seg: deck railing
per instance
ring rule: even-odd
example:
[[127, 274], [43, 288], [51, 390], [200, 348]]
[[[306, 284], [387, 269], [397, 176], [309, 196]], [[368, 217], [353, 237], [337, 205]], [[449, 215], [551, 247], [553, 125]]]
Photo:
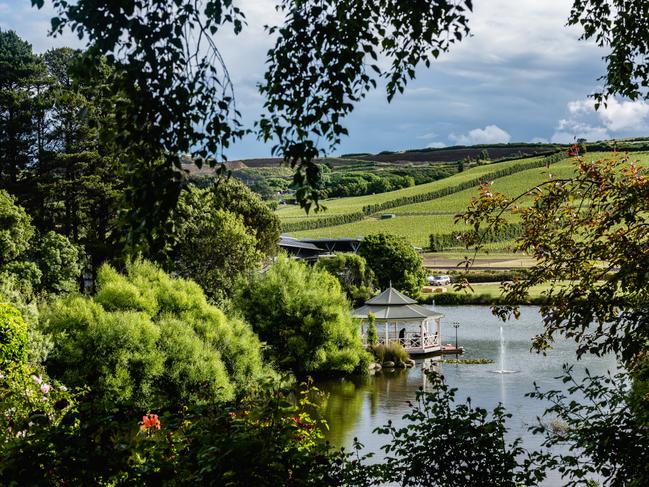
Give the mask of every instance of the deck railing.
[[[432, 347], [439, 345], [437, 337], [437, 333], [424, 335], [423, 339], [418, 333], [408, 333], [403, 337], [388, 337], [388, 343], [400, 343], [406, 350], [411, 349], [419, 349]], [[385, 336], [378, 336], [378, 344], [385, 344]], [[367, 337], [363, 336], [363, 340], [365, 341]]]

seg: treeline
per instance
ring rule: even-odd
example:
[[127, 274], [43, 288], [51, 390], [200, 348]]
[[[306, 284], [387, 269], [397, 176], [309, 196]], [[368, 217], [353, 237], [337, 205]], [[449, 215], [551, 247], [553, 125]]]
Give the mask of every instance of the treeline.
[[[498, 229], [490, 228], [481, 232], [481, 243], [491, 243], [507, 241], [520, 237], [523, 233], [523, 228], [520, 223], [512, 224], [506, 224]], [[429, 237], [429, 250], [432, 252], [439, 252], [462, 246], [464, 233], [460, 232], [454, 232], [449, 234], [431, 234]]]
[[477, 186], [482, 181], [495, 179], [538, 167], [548, 166], [565, 158], [565, 153], [560, 151], [539, 159], [495, 171], [462, 183], [433, 191], [410, 196], [397, 198], [378, 204], [364, 206], [361, 211], [347, 214], [326, 216], [321, 218], [307, 219], [294, 222], [283, 222], [282, 227], [282, 232], [293, 232], [323, 228], [356, 222], [376, 213], [405, 205], [427, 201], [439, 198]]

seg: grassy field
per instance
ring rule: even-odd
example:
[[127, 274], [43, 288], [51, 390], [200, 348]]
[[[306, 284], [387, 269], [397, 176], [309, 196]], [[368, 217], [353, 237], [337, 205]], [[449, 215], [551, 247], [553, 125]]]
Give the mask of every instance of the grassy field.
[[499, 170], [527, 163], [538, 158], [527, 158], [525, 159], [501, 162], [474, 167], [444, 179], [395, 191], [372, 195], [357, 197], [332, 199], [323, 201], [326, 211], [321, 213], [311, 213], [308, 217], [298, 205], [291, 205], [280, 208], [276, 213], [283, 221], [292, 221], [310, 218], [319, 218], [327, 215], [346, 214], [361, 211], [365, 205], [378, 204], [398, 198], [421, 194], [460, 184]]
[[[382, 220], [374, 217], [370, 217], [354, 223], [290, 233], [296, 237], [357, 237], [379, 232], [386, 232], [404, 236], [415, 245], [424, 248], [428, 246], [430, 233], [448, 234], [457, 231], [463, 231], [468, 227], [463, 223], [455, 223], [455, 215], [465, 210], [471, 198], [477, 195], [477, 187], [432, 200], [402, 206], [385, 211], [395, 214], [395, 218]], [[531, 159], [525, 159], [475, 167], [440, 181], [383, 194], [354, 198], [343, 198], [327, 202], [329, 210], [323, 214], [348, 213], [361, 210], [364, 205], [377, 203], [394, 199], [398, 197], [430, 191], [447, 186], [452, 186], [492, 172], [504, 167], [527, 162]], [[494, 180], [493, 188], [511, 196], [515, 196], [545, 181], [550, 174], [554, 177], [569, 177], [574, 172], [574, 161], [566, 159], [553, 165], [549, 168], [534, 168]], [[304, 212], [296, 208], [288, 208], [277, 211], [282, 221], [292, 221], [296, 218], [304, 218]], [[508, 242], [489, 244], [489, 249], [493, 251], [508, 251], [512, 245]], [[649, 163], [649, 153], [632, 153], [632, 160], [637, 160], [641, 163]], [[591, 153], [586, 156], [587, 160], [601, 159], [613, 155], [609, 153]]]

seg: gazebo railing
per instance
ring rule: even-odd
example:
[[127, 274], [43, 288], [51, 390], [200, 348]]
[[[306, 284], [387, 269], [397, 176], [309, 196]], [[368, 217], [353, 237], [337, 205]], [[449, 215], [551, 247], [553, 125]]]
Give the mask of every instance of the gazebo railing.
[[[406, 333], [404, 337], [388, 337], [388, 343], [400, 343], [406, 350], [411, 349], [419, 349], [432, 347], [439, 345], [437, 337], [437, 333], [423, 335], [423, 339], [418, 333]], [[378, 344], [386, 344], [385, 336], [378, 336]], [[364, 335], [363, 340], [367, 339]]]

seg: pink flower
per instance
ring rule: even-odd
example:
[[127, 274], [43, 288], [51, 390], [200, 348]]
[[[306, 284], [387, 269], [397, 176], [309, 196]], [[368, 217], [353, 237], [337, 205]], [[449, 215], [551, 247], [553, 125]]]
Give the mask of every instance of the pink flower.
[[36, 384], [40, 385], [42, 382], [42, 378], [40, 376], [36, 375], [32, 375], [31, 377], [34, 381]]
[[50, 386], [48, 384], [44, 383], [41, 387], [41, 392], [45, 394], [49, 393], [50, 389]]

